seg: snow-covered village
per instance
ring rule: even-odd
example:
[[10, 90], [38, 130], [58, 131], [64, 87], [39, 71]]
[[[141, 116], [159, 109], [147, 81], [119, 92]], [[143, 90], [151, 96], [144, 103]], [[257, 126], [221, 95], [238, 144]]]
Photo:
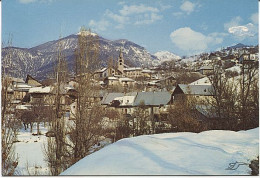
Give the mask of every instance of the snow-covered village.
[[[235, 0], [223, 1], [178, 0], [150, 1], [126, 1], [96, 2], [88, 0], [63, 1], [57, 0], [23, 0], [11, 1], [3, 0], [1, 4], [2, 14], [1, 80], [2, 176], [90, 176], [97, 175], [110, 176], [127, 175], [131, 176], [148, 175], [184, 176], [259, 175], [259, 56], [258, 33], [258, 1]], [[16, 10], [17, 15], [12, 15], [12, 9]]]

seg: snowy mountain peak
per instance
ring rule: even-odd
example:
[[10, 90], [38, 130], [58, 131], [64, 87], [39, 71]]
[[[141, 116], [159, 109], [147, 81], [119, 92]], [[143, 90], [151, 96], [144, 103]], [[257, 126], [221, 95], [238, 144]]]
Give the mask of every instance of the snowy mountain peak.
[[168, 51], [158, 51], [160, 52], [156, 52], [154, 55], [162, 62], [168, 61], [181, 59], [181, 57]]

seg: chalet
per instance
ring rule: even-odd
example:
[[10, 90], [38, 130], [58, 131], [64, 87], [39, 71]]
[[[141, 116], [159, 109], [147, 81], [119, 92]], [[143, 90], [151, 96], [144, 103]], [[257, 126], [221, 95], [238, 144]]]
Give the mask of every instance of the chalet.
[[213, 97], [214, 90], [213, 89], [212, 85], [194, 85], [178, 84], [174, 91], [173, 90], [172, 96], [173, 102], [178, 101], [180, 101], [187, 98], [191, 97], [195, 97], [198, 101], [202, 101], [205, 99], [209, 99]]
[[33, 76], [27, 75], [25, 83], [34, 87], [37, 87], [42, 86], [42, 83], [41, 83], [37, 80], [32, 77]]

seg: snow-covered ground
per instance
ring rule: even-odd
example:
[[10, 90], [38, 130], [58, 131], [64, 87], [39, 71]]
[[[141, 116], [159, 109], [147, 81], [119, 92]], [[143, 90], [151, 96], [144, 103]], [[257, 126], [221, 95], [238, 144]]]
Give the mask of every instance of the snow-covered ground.
[[[42, 123], [40, 126], [40, 130], [43, 135], [38, 136], [34, 136], [31, 134], [33, 133], [37, 133], [36, 126], [36, 124], [34, 124], [33, 132], [32, 133], [30, 132], [30, 128], [26, 130], [25, 131], [23, 127], [19, 132], [16, 140], [21, 141], [14, 144], [15, 148], [16, 155], [18, 155], [19, 159], [18, 161], [18, 165], [16, 169], [18, 175], [49, 175], [49, 170], [47, 166], [47, 164], [44, 160], [44, 156], [43, 149], [45, 143], [46, 145], [47, 141], [47, 136], [46, 138], [45, 134], [47, 131], [47, 127], [45, 128]], [[28, 172], [29, 169], [29, 174]]]
[[237, 132], [220, 130], [206, 131], [198, 134], [185, 132], [183, 133], [170, 133], [151, 135], [122, 139], [84, 158], [66, 170], [60, 175], [249, 175], [251, 171], [248, 165], [252, 159], [255, 159], [259, 153], [259, 128], [250, 130]]

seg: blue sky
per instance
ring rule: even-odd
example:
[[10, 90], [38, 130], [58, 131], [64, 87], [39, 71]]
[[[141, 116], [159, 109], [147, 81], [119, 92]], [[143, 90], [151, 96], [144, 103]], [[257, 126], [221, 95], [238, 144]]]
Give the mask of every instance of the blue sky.
[[180, 55], [190, 55], [202, 52], [208, 52], [239, 43], [254, 45], [258, 44], [258, 0], [130, 0], [126, 1], [122, 0], [2, 0], [2, 41], [7, 41], [9, 33], [13, 35], [13, 46], [29, 48], [45, 42], [58, 39], [60, 34], [64, 37], [78, 32], [81, 26], [90, 28], [101, 36], [110, 40], [123, 39], [127, 39], [145, 47], [149, 52], [154, 53], [158, 51], [165, 50]]

